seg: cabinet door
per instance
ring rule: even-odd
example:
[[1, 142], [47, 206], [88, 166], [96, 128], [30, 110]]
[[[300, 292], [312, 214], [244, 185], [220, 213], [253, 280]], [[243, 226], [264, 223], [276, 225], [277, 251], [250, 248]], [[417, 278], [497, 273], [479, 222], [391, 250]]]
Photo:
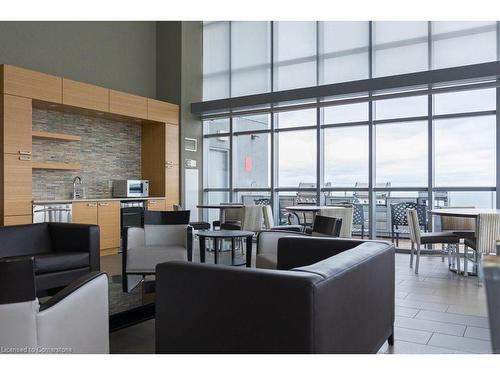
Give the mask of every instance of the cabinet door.
[[110, 113], [122, 115], [137, 118], [143, 119], [147, 119], [147, 98], [112, 90], [110, 90], [110, 102], [109, 100], [110, 108]]
[[150, 211], [165, 211], [166, 209], [166, 204], [165, 199], [149, 199], [147, 203], [147, 209]]
[[5, 216], [4, 219], [4, 226], [16, 225], [27, 224], [31, 224], [32, 222], [32, 215], [21, 215], [19, 216]]
[[177, 125], [167, 124], [166, 127], [166, 165], [179, 165], [179, 128]]
[[32, 175], [31, 156], [8, 154], [4, 154], [4, 183], [4, 216], [21, 215], [31, 215], [32, 211]]
[[3, 95], [3, 152], [6, 153], [22, 155], [31, 155], [32, 149], [32, 100], [25, 98], [8, 95]]
[[100, 229], [100, 249], [120, 248], [120, 201], [106, 201], [104, 202], [98, 202], [98, 222]]
[[97, 208], [97, 202], [73, 202], [72, 207], [72, 223], [89, 224], [93, 224], [98, 225]]
[[41, 100], [49, 102], [58, 103], [62, 103], [62, 78], [43, 73], [8, 65], [4, 65], [4, 92], [8, 94]]
[[173, 209], [173, 204], [179, 204], [179, 165], [166, 165], [166, 194], [165, 192], [166, 199], [166, 209], [169, 210]]
[[179, 124], [179, 106], [177, 105], [152, 99], [147, 99], [148, 111], [148, 119], [165, 123], [168, 122], [174, 124]]
[[67, 79], [63, 79], [63, 104], [81, 108], [85, 108], [105, 112], [109, 112], [109, 89], [104, 88], [88, 84]]

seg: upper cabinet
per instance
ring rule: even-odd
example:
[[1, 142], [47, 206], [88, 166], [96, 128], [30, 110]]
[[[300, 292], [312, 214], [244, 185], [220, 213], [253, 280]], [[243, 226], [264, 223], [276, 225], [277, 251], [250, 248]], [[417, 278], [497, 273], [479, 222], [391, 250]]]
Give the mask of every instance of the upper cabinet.
[[43, 73], [33, 71], [8, 65], [3, 65], [3, 71], [4, 75], [3, 84], [3, 93], [29, 98], [56, 103], [62, 103], [62, 78]]
[[147, 119], [147, 98], [142, 97], [130, 94], [112, 90], [110, 90], [109, 97], [109, 112], [116, 114], [143, 119]]
[[0, 121], [3, 126], [3, 141], [1, 146], [3, 149], [3, 153], [22, 155], [31, 155], [32, 149], [32, 99], [8, 95], [4, 95], [0, 99], [3, 111]]
[[75, 81], [63, 78], [62, 83], [62, 100], [63, 104], [76, 107], [88, 109], [105, 112], [109, 112], [109, 89]]
[[149, 120], [157, 121], [167, 123], [178, 125], [179, 123], [179, 106], [174, 104], [164, 102], [152, 99], [147, 99], [147, 115]]

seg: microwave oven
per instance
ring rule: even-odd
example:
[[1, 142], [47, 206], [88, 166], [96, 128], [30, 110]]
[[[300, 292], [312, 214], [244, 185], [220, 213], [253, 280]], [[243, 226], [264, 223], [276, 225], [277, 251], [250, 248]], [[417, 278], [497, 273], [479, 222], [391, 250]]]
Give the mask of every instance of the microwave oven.
[[113, 197], [122, 198], [132, 198], [149, 197], [149, 180], [113, 180]]

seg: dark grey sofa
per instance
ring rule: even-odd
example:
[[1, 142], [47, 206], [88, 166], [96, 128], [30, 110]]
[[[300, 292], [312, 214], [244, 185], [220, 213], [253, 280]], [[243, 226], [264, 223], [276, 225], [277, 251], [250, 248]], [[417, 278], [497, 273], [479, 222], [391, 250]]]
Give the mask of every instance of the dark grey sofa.
[[347, 240], [324, 238], [286, 237], [278, 241], [278, 270], [253, 269], [183, 262], [168, 262], [157, 265], [156, 306], [156, 353], [376, 353], [386, 340], [393, 345], [394, 299], [394, 245], [384, 242]]
[[99, 227], [95, 225], [60, 223], [40, 223], [0, 227], [0, 258], [5, 260], [17, 258], [33, 258], [37, 296], [43, 296], [68, 285], [75, 280], [91, 272], [100, 270], [100, 250]]

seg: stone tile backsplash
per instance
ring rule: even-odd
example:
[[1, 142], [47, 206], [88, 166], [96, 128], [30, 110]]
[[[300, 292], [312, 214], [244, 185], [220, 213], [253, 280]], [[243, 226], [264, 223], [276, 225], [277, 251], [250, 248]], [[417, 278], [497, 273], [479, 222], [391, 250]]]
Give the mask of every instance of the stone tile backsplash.
[[81, 136], [81, 142], [66, 142], [41, 139], [33, 139], [33, 161], [40, 161], [80, 163], [81, 170], [73, 171], [33, 170], [33, 200], [67, 199], [71, 197], [73, 189], [72, 181], [75, 176], [81, 176], [88, 198], [107, 198], [112, 196], [110, 181], [116, 179], [141, 179], [141, 125], [55, 111], [33, 108], [33, 130], [63, 133]]

